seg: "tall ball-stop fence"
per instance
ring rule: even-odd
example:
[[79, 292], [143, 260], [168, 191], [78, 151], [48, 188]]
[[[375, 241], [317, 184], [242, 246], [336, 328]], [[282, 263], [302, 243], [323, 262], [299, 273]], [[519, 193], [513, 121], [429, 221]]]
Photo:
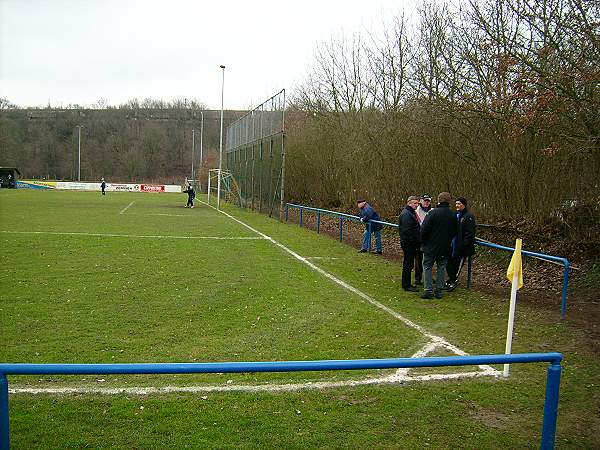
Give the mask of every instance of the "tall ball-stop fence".
[[285, 144], [285, 89], [276, 94], [233, 123], [227, 128], [226, 139], [226, 146], [227, 168], [236, 180], [239, 191], [239, 200], [240, 206], [253, 209], [270, 216], [276, 215], [281, 218], [283, 213], [284, 185]]

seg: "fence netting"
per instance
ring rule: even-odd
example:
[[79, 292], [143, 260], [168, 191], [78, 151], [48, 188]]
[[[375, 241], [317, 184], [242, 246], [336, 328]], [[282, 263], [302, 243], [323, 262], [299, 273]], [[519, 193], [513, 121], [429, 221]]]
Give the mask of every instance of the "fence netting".
[[257, 210], [264, 214], [281, 216], [283, 206], [282, 202], [284, 189], [285, 105], [285, 90], [282, 90], [232, 124], [227, 128], [226, 139], [227, 169], [233, 174], [239, 190], [239, 196], [240, 206]]

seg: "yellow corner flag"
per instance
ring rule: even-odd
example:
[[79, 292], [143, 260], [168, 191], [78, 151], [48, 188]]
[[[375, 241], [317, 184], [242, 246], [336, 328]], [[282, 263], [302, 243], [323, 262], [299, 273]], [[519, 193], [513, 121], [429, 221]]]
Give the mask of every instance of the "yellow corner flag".
[[514, 253], [513, 254], [509, 266], [507, 270], [507, 276], [508, 280], [512, 282], [515, 275], [518, 275], [518, 290], [523, 286], [523, 279], [522, 260], [521, 251], [522, 243], [522, 239], [517, 239], [516, 241]]

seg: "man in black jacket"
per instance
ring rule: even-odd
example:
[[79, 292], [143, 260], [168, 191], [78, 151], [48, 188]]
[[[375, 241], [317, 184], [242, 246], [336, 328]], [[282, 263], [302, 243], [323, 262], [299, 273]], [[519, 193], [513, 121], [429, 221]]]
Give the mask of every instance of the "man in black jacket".
[[476, 223], [474, 215], [467, 209], [467, 200], [463, 197], [458, 197], [455, 202], [457, 214], [456, 212], [458, 223], [457, 234], [452, 243], [452, 255], [448, 262], [446, 270], [449, 278], [446, 284], [446, 290], [453, 291], [458, 285], [458, 276], [465, 261], [469, 257], [475, 255], [475, 241]]
[[188, 194], [188, 198], [187, 203], [185, 207], [188, 208], [186, 207], [194, 208], [193, 200], [195, 199], [195, 191], [191, 182], [188, 182], [188, 184], [184, 192]]
[[[424, 270], [424, 291], [420, 298], [426, 299], [430, 299], [434, 297], [441, 299], [443, 296], [444, 281], [447, 261], [451, 253], [451, 244], [452, 240], [456, 234], [457, 226], [457, 221], [455, 213], [449, 207], [452, 198], [448, 192], [443, 192], [438, 195], [438, 205], [428, 213], [421, 228], [421, 236], [422, 250], [424, 254], [423, 266]], [[436, 281], [436, 285], [434, 290], [432, 273], [434, 262], [437, 266]]]
[[417, 292], [418, 288], [411, 283], [411, 276], [416, 254], [420, 246], [420, 226], [418, 218], [416, 214], [416, 210], [419, 204], [419, 198], [415, 196], [409, 196], [406, 207], [404, 207], [399, 216], [399, 230], [401, 246], [404, 254], [402, 274], [402, 288], [406, 291]]

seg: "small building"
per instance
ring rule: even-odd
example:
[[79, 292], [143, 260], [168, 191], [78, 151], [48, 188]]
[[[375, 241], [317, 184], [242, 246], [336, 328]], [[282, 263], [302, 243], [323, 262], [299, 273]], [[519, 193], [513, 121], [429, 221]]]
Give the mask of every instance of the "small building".
[[18, 176], [22, 175], [16, 167], [0, 167], [0, 188], [16, 188]]

